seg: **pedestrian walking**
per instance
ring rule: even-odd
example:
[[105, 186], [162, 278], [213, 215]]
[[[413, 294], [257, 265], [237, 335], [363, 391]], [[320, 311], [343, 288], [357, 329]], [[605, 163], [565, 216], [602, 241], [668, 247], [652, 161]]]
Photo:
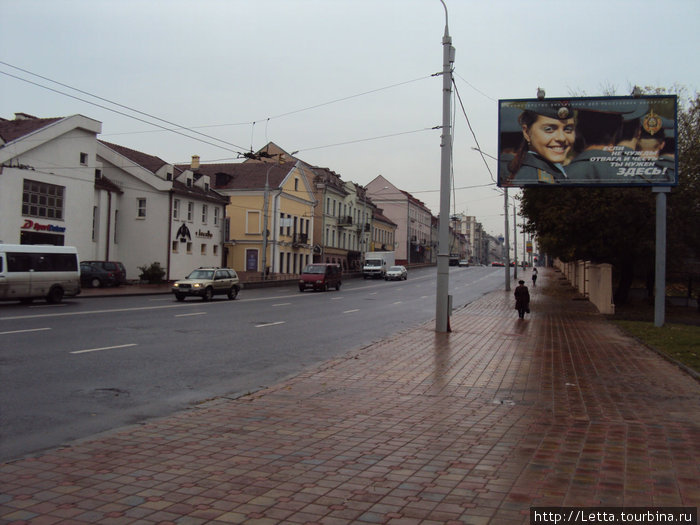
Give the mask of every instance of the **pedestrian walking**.
[[522, 280], [519, 281], [519, 286], [516, 287], [514, 294], [516, 301], [515, 309], [518, 310], [519, 318], [523, 319], [525, 313], [530, 313], [529, 305], [530, 299], [529, 291], [525, 284], [526, 283]]
[[537, 268], [533, 267], [532, 282], [534, 287], [536, 286], [536, 282], [538, 273]]

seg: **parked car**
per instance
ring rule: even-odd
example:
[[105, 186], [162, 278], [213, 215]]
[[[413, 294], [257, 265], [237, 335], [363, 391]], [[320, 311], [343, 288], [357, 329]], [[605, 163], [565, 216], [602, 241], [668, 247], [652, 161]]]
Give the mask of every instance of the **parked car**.
[[495, 261], [491, 263], [492, 268], [493, 267], [505, 267], [505, 264], [501, 262]]
[[183, 280], [176, 281], [172, 287], [172, 291], [178, 301], [184, 301], [187, 296], [196, 296], [200, 297], [205, 301], [211, 300], [214, 295], [227, 295], [232, 300], [236, 298], [240, 290], [240, 282], [237, 274], [234, 270], [229, 268], [209, 267], [202, 267], [193, 271]]
[[119, 284], [118, 277], [113, 271], [109, 271], [97, 264], [84, 261], [80, 263], [80, 281], [82, 286], [94, 288], [113, 286], [117, 286]]
[[307, 288], [311, 288], [314, 290], [326, 291], [329, 287], [335, 287], [336, 290], [339, 290], [342, 283], [341, 278], [342, 270], [338, 264], [324, 263], [314, 263], [306, 266], [300, 276], [298, 283], [299, 291], [302, 292]]
[[386, 271], [385, 280], [407, 280], [407, 270], [404, 266], [396, 265], [397, 266], [392, 266]]
[[126, 270], [124, 266], [121, 262], [115, 261], [81, 261], [83, 262], [91, 264], [104, 270], [108, 272], [112, 272], [116, 277], [116, 286], [119, 286], [121, 284], [126, 283]]
[[462, 267], [468, 267], [469, 265], [469, 261], [465, 259], [461, 259], [459, 262], [459, 266]]

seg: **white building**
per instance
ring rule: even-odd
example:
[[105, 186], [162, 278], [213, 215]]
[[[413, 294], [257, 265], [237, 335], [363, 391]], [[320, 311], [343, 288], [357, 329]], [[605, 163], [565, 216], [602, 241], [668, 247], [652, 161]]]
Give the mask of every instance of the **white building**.
[[166, 271], [166, 279], [180, 278], [197, 266], [221, 264], [225, 198], [210, 190], [208, 177], [195, 180], [191, 172], [179, 170], [159, 158], [98, 140], [102, 123], [81, 115], [60, 118], [42, 119], [19, 113], [14, 120], [0, 119], [0, 243], [76, 245], [81, 260], [111, 260], [124, 262], [128, 279], [138, 279], [141, 267], [158, 261]]

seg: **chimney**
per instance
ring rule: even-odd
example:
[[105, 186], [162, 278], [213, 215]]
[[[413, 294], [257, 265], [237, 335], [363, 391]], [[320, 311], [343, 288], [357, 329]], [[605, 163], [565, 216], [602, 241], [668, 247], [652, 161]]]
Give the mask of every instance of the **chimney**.
[[200, 157], [197, 155], [193, 155], [192, 158], [190, 168], [193, 170], [198, 170], [200, 166]]
[[21, 112], [17, 112], [19, 113], [15, 113], [15, 120], [33, 120], [37, 119], [37, 117]]

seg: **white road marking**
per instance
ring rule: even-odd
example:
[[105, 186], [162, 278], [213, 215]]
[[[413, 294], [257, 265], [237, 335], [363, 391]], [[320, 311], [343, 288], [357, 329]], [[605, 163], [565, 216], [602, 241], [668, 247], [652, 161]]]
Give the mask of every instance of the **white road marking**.
[[352, 313], [360, 311], [360, 309], [351, 309], [353, 310], [348, 310], [341, 313], [345, 314]]
[[195, 313], [178, 314], [174, 316], [177, 317], [195, 316], [199, 315], [205, 315], [208, 313], [206, 312], [193, 312]]
[[104, 347], [75, 351], [69, 352], [72, 354], [80, 354], [101, 351], [106, 350], [123, 348], [137, 346], [137, 344], [125, 344], [123, 345], [118, 345], [114, 346]]
[[0, 332], [0, 335], [4, 335], [21, 333], [34, 332], [50, 330], [52, 329], [47, 327], [45, 328], [28, 329], [11, 331]]
[[286, 306], [293, 304], [291, 303], [278, 303], [271, 306], [275, 307]]
[[257, 328], [266, 327], [284, 324], [286, 323], [283, 321], [278, 321], [280, 322], [275, 322], [265, 323], [257, 325], [254, 326]]

